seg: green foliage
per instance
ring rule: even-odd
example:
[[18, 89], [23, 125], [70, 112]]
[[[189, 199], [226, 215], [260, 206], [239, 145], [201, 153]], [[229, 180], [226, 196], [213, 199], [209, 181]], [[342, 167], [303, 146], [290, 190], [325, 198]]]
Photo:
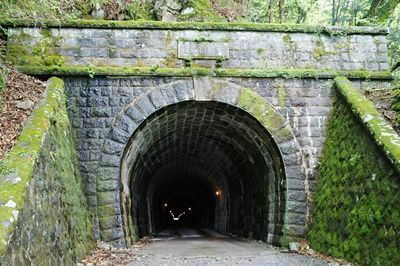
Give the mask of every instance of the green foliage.
[[392, 12], [396, 7], [399, 3], [399, 0], [372, 0], [369, 11], [368, 12], [369, 17], [376, 17], [377, 21], [384, 22], [388, 19]]
[[[7, 68], [2, 66], [0, 62], [0, 95], [1, 93], [5, 88], [6, 84], [6, 82]], [[0, 106], [1, 104], [1, 97], [0, 99]]]
[[335, 96], [333, 107], [328, 124], [327, 137], [323, 152], [314, 208], [309, 233], [309, 238], [312, 248], [336, 257], [340, 257], [364, 265], [400, 265], [400, 183], [399, 174], [374, 143], [371, 137], [353, 113], [350, 108], [340, 96]]
[[397, 82], [393, 88], [394, 92], [393, 98], [392, 101], [392, 108], [396, 113], [396, 120], [399, 124], [400, 122], [400, 77], [399, 79], [395, 81]]
[[30, 18], [35, 19], [42, 18], [65, 19], [72, 19], [81, 18], [90, 12], [91, 8], [90, 2], [83, 0], [67, 0], [63, 1], [53, 0], [6, 0], [4, 1], [0, 1], [0, 19], [9, 18]]
[[154, 20], [154, 18], [151, 11], [152, 7], [153, 6], [149, 3], [145, 1], [139, 0], [133, 0], [124, 7], [123, 11], [125, 14], [125, 19], [140, 20]]
[[[391, 64], [393, 65], [398, 62], [400, 62], [400, 3], [395, 10], [394, 10], [392, 15], [389, 18], [386, 24], [390, 29], [390, 34], [388, 35], [388, 39], [389, 57], [391, 60]], [[397, 73], [398, 80], [400, 80], [400, 73]]]
[[178, 19], [180, 21], [197, 21], [201, 22], [216, 21], [227, 21], [220, 14], [213, 12], [211, 5], [211, 1], [209, 0], [190, 0], [186, 6], [185, 4], [185, 8], [193, 8], [193, 12], [188, 14], [179, 16]]
[[6, 76], [4, 72], [3, 67], [0, 66], [0, 109], [2, 106], [2, 98], [1, 93], [5, 90], [6, 86]]
[[[249, 0], [248, 2], [247, 9], [245, 15], [245, 20], [255, 22], [273, 22], [296, 23], [306, 23], [310, 16], [314, 21], [311, 21], [312, 24], [316, 24], [320, 21], [315, 21], [315, 16], [315, 15], [319, 14], [319, 17], [321, 17], [321, 8], [316, 1], [310, 0], [298, 0], [284, 1], [284, 6], [283, 17], [281, 20], [279, 11], [278, 1], [268, 0], [269, 1], [261, 0]], [[322, 19], [326, 19], [328, 18], [319, 18], [318, 20]]]
[[94, 78], [95, 74], [96, 74], [95, 67], [93, 64], [89, 64], [87, 68], [87, 72], [90, 78]]

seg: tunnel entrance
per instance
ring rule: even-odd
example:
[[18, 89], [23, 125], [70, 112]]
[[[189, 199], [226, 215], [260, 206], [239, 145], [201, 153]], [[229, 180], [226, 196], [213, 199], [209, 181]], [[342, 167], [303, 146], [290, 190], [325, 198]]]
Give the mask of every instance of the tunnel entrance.
[[122, 200], [125, 221], [132, 236], [141, 237], [154, 233], [168, 226], [186, 226], [210, 228], [219, 232], [233, 234], [274, 243], [282, 233], [283, 218], [285, 210], [284, 170], [282, 158], [275, 142], [265, 128], [252, 116], [243, 110], [225, 103], [213, 102], [185, 101], [162, 108], [152, 114], [142, 122], [131, 138], [124, 152], [121, 168], [121, 179], [124, 186], [128, 186], [129, 196]]

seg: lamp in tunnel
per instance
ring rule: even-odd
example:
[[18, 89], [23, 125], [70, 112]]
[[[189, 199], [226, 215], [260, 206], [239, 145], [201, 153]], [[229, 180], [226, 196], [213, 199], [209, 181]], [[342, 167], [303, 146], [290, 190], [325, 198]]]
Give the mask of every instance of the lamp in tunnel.
[[188, 207], [188, 211], [191, 211], [192, 210], [191, 207]]
[[219, 190], [216, 190], [215, 194], [216, 196], [216, 200], [220, 206], [221, 205], [223, 204], [223, 199], [221, 190], [218, 189]]
[[167, 207], [169, 205], [166, 203], [164, 203], [164, 207]]

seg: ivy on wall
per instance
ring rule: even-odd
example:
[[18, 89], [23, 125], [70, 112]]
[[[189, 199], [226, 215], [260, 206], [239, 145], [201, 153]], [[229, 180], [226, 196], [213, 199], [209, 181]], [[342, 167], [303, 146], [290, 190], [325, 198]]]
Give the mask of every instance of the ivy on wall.
[[375, 143], [372, 138], [352, 112], [341, 96], [335, 96], [333, 108], [331, 112], [327, 132], [327, 140], [325, 144], [323, 157], [321, 161], [320, 174], [311, 224], [309, 232], [309, 242], [314, 249], [336, 257], [340, 257], [364, 265], [400, 265], [400, 182], [399, 175]]

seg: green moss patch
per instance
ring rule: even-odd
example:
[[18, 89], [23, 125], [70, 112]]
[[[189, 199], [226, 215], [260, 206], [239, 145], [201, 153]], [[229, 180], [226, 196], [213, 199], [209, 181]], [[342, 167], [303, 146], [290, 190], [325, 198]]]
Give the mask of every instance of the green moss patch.
[[48, 20], [26, 20], [20, 19], [16, 20], [10, 19], [0, 21], [0, 25], [4, 27], [35, 27], [40, 26], [49, 28], [54, 27], [58, 28], [62, 27], [71, 28], [107, 28], [128, 29], [132, 28], [137, 29], [162, 29], [181, 30], [185, 29], [194, 30], [211, 30], [234, 31], [253, 31], [276, 32], [289, 32], [312, 33], [324, 33], [332, 35], [361, 34], [380, 35], [389, 33], [387, 27], [344, 27], [335, 29], [328, 27], [316, 25], [296, 24], [251, 23], [233, 22], [171, 22], [149, 21], [122, 21], [100, 20], [70, 20], [66, 21]]
[[342, 94], [349, 104], [354, 113], [363, 123], [374, 138], [377, 144], [381, 147], [383, 151], [399, 171], [400, 173], [400, 137], [386, 121], [376, 109], [372, 102], [362, 95], [358, 89], [354, 88], [350, 82], [346, 78], [338, 77], [335, 81], [338, 91]]
[[[62, 80], [52, 77], [48, 82], [47, 94], [43, 103], [34, 110], [24, 127], [17, 143], [12, 149], [0, 162], [0, 260], [5, 254], [5, 259], [9, 259], [10, 254], [16, 250], [21, 249], [20, 255], [26, 253], [20, 245], [19, 240], [28, 236], [22, 234], [22, 228], [28, 226], [33, 216], [38, 215], [46, 222], [53, 222], [53, 227], [56, 222], [67, 223], [69, 236], [68, 243], [57, 243], [61, 246], [66, 244], [73, 258], [82, 257], [92, 245], [91, 238], [92, 234], [85, 203], [82, 193], [80, 182], [81, 182], [74, 143], [70, 134], [70, 127], [66, 111]], [[59, 195], [62, 206], [52, 212], [48, 210], [54, 207], [48, 201], [42, 200], [49, 206], [40, 210], [40, 213], [29, 213], [32, 209], [28, 207], [33, 199], [41, 195], [34, 194], [27, 198], [28, 188], [32, 182], [36, 182], [36, 173], [39, 180], [38, 186], [50, 181], [53, 192], [58, 187], [60, 191]], [[45, 243], [40, 234], [45, 232], [36, 232], [37, 236], [28, 241], [34, 241], [39, 244], [32, 249], [46, 248], [54, 243]], [[53, 212], [58, 212], [55, 218], [51, 216]], [[14, 232], [18, 222], [19, 230]], [[41, 262], [46, 263], [46, 258]]]
[[386, 157], [386, 153], [382, 152], [382, 144], [387, 140], [385, 134], [387, 128], [383, 123], [374, 107], [344, 78], [337, 78], [335, 81], [338, 88], [338, 94], [334, 96], [334, 104], [328, 121], [326, 142], [324, 146], [316, 194], [314, 200], [314, 206], [309, 232], [309, 240], [312, 248], [319, 251], [363, 265], [400, 265], [400, 183], [398, 167]]
[[248, 89], [242, 89], [239, 98], [239, 106], [254, 116], [257, 120], [261, 122], [273, 137], [276, 139], [282, 140], [290, 138], [292, 134], [290, 127], [287, 126], [285, 121], [283, 117], [268, 103], [260, 96], [255, 92]]
[[24, 32], [20, 29], [16, 29], [8, 37], [9, 42], [6, 51], [6, 57], [8, 61], [14, 65], [46, 66], [63, 66], [65, 59], [58, 53], [57, 48], [62, 37], [58, 36], [52, 36], [50, 29], [40, 29], [40, 38], [35, 39], [30, 35]]
[[337, 53], [333, 51], [327, 51], [322, 40], [319, 38], [316, 43], [316, 46], [313, 51], [312, 54], [315, 59], [319, 60], [325, 56], [329, 55], [333, 55]]
[[228, 69], [220, 68], [216, 69], [204, 68], [175, 68], [153, 67], [102, 67], [93, 65], [89, 67], [68, 66], [58, 67], [60, 66], [41, 67], [21, 66], [15, 67], [21, 72], [33, 75], [43, 75], [47, 76], [51, 75], [64, 76], [88, 76], [89, 69], [93, 71], [99, 76], [107, 75], [112, 76], [174, 76], [178, 77], [185, 76], [206, 76], [229, 77], [269, 78], [308, 78], [331, 79], [339, 76], [343, 76], [352, 79], [367, 79], [392, 80], [392, 75], [390, 71], [360, 71], [354, 70], [350, 71], [346, 71], [307, 69]]
[[[46, 102], [38, 108], [34, 110], [28, 122], [24, 128], [20, 136], [19, 141], [14, 147], [1, 161], [0, 173], [3, 177], [0, 186], [0, 239], [0, 255], [4, 254], [6, 250], [7, 244], [14, 228], [14, 222], [18, 213], [21, 209], [25, 200], [27, 185], [33, 174], [34, 167], [34, 163], [40, 151], [43, 137], [49, 125], [49, 115], [54, 112], [58, 105], [57, 98], [61, 97], [58, 90], [57, 81], [50, 84]], [[6, 175], [12, 173], [18, 177], [13, 181], [9, 182]], [[8, 207], [4, 205], [10, 202], [9, 206], [15, 205], [13, 207]]]

